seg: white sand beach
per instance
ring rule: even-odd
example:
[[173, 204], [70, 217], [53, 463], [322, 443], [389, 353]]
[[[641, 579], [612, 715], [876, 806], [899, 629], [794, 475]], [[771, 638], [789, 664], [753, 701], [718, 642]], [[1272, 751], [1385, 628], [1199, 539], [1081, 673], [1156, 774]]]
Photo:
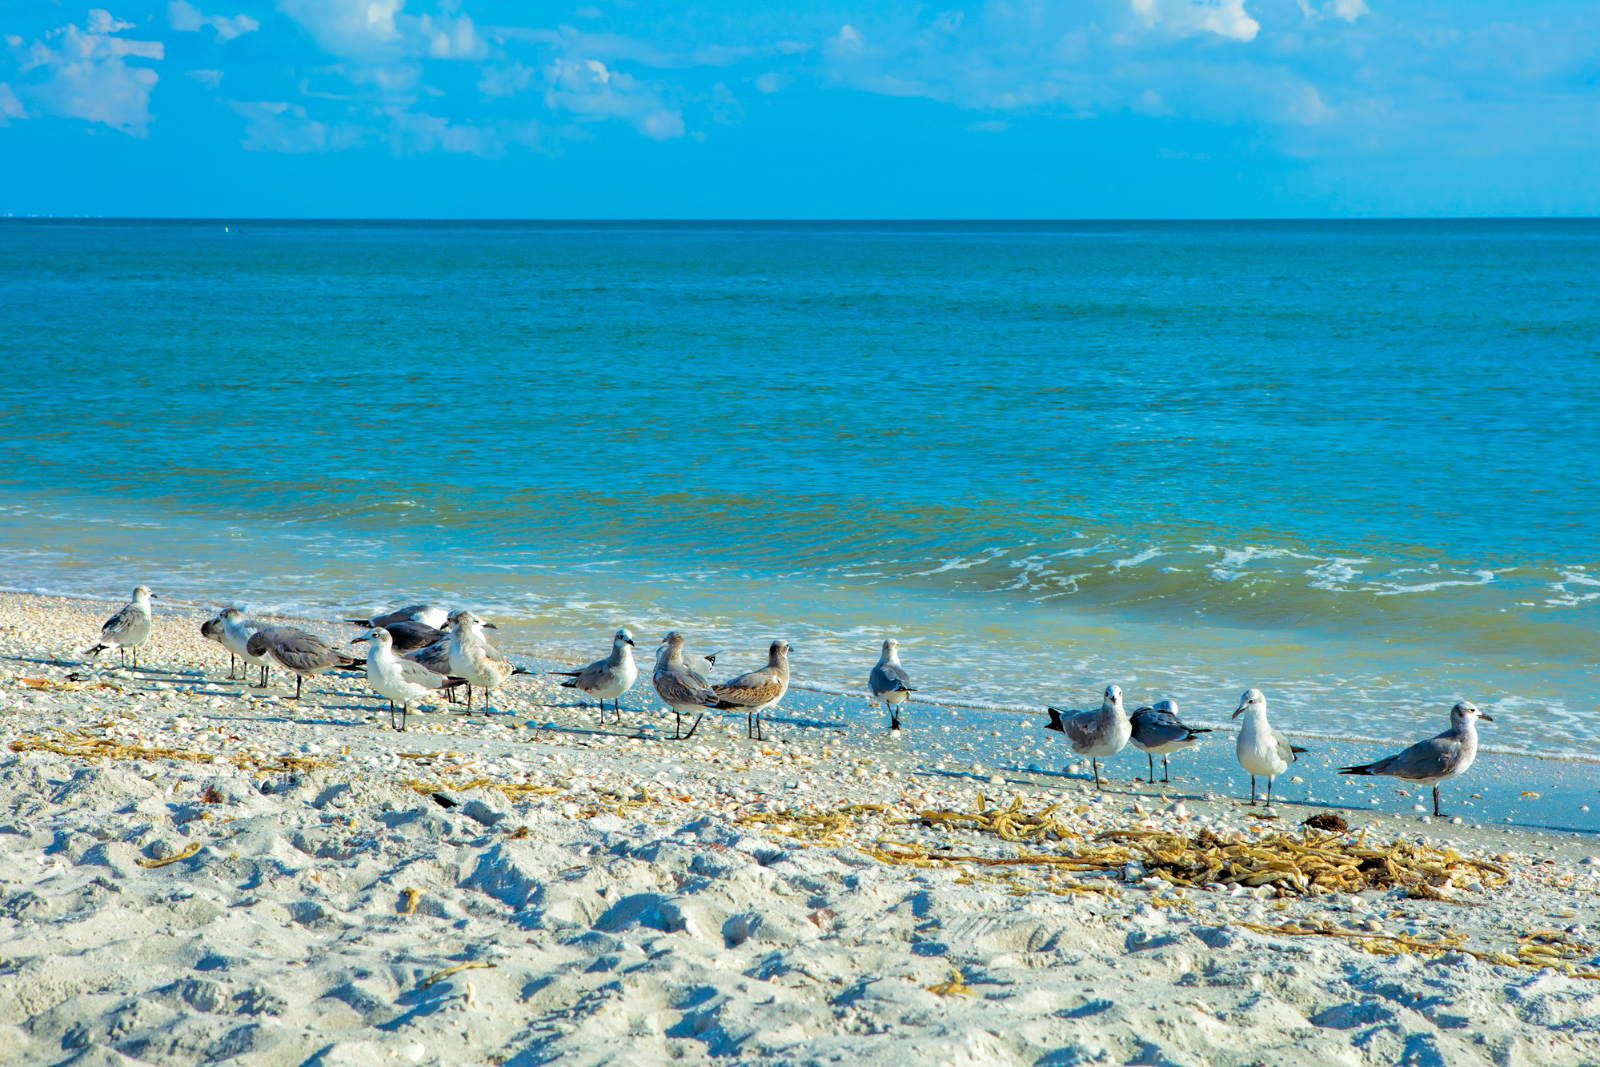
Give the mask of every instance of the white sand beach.
[[[633, 738], [664, 723], [646, 679], [624, 699], [623, 724], [603, 726], [547, 676], [519, 677], [497, 695], [492, 718], [442, 704], [399, 734], [357, 674], [312, 679], [297, 707], [280, 683], [265, 692], [225, 680], [227, 653], [199, 636], [200, 614], [160, 611], [138, 672], [76, 656], [115, 606], [8, 594], [0, 602], [0, 1055], [5, 1064], [799, 1064], [1552, 1065], [1600, 1063], [1600, 871], [1590, 839], [1374, 820], [1343, 835], [1304, 830], [1307, 809], [1279, 803], [1274, 820], [1233, 801], [1059, 779], [1047, 785], [979, 771], [935, 772], [917, 755], [915, 729], [867, 743], [780, 723], [762, 743], [710, 716], [688, 743]], [[1169, 875], [1205, 854], [1250, 859], [1252, 875], [1178, 886]], [[1316, 885], [1317, 856], [1341, 858], [1347, 877], [1379, 883], [1358, 893]], [[297, 623], [349, 642], [353, 628]]]

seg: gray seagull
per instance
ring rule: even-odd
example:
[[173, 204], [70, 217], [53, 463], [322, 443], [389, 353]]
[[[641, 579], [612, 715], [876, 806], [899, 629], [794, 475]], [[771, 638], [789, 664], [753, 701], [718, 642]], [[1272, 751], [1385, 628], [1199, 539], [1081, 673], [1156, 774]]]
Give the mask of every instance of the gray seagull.
[[1149, 783], [1154, 785], [1153, 754], [1163, 754], [1163, 782], [1170, 782], [1167, 758], [1169, 754], [1199, 745], [1202, 735], [1213, 731], [1209, 729], [1189, 727], [1178, 720], [1176, 703], [1169, 699], [1163, 699], [1148, 707], [1140, 707], [1130, 716], [1131, 728], [1130, 742], [1137, 748], [1146, 753], [1149, 764]]
[[1397, 754], [1368, 764], [1342, 768], [1339, 773], [1360, 776], [1390, 776], [1418, 784], [1432, 787], [1434, 816], [1441, 816], [1438, 784], [1467, 772], [1475, 760], [1478, 744], [1475, 719], [1480, 718], [1492, 722], [1493, 718], [1468, 701], [1460, 701], [1451, 709], [1451, 728], [1443, 733], [1413, 745]]

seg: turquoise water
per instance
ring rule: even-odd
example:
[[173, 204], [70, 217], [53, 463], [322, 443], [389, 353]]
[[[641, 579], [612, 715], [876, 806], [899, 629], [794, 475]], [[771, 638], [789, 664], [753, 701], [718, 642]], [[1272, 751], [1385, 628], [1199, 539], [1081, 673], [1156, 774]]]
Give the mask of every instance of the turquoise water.
[[0, 358], [8, 370], [0, 445], [0, 585], [77, 596], [120, 596], [141, 580], [173, 600], [328, 616], [424, 598], [498, 615], [514, 648], [596, 654], [619, 622], [652, 636], [674, 626], [748, 664], [774, 635], [790, 637], [805, 685], [858, 692], [883, 636], [894, 634], [926, 698], [1006, 707], [1085, 703], [1115, 680], [1138, 702], [1171, 693], [1196, 720], [1223, 721], [1247, 684], [1267, 691], [1280, 724], [1305, 735], [1404, 740], [1445, 727], [1449, 702], [1463, 695], [1494, 711], [1490, 743], [1600, 758], [1600, 717], [1591, 690], [1600, 621], [1595, 479], [1600, 467], [1600, 222], [1583, 221], [943, 224], [405, 224], [0, 222]]

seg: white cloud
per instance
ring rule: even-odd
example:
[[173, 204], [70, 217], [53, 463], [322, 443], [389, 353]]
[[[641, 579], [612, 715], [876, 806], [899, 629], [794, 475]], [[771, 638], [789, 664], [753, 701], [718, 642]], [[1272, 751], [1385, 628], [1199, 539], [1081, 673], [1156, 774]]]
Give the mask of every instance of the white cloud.
[[267, 101], [251, 102], [228, 100], [229, 107], [246, 119], [245, 135], [240, 144], [247, 150], [294, 154], [315, 153], [351, 147], [361, 143], [370, 132], [359, 127], [345, 124], [331, 124], [310, 118], [303, 106]]
[[0, 82], [0, 126], [9, 126], [9, 119], [16, 118], [27, 118], [26, 112], [20, 100], [10, 86], [4, 82]]
[[1261, 25], [1245, 11], [1244, 0], [1130, 0], [1132, 11], [1148, 29], [1160, 29], [1178, 36], [1189, 36], [1209, 33], [1231, 40], [1246, 42], [1254, 40]]
[[59, 47], [37, 40], [25, 48], [20, 37], [8, 36], [7, 41], [19, 55], [19, 74], [40, 73], [35, 81], [18, 83], [18, 91], [42, 113], [98, 122], [140, 138], [148, 136], [150, 91], [159, 79], [157, 73], [148, 67], [128, 66], [127, 58], [161, 59], [165, 56], [161, 42], [127, 40], [109, 34], [131, 26], [98, 9], [91, 11], [87, 25], [107, 32], [83, 32], [71, 24], [47, 34]]
[[1321, 19], [1339, 18], [1353, 24], [1362, 16], [1369, 14], [1370, 10], [1364, 0], [1326, 0], [1319, 9], [1313, 7], [1308, 0], [1296, 0], [1306, 19], [1313, 23]]
[[404, 155], [440, 151], [456, 154], [469, 154], [487, 158], [499, 158], [513, 143], [544, 151], [548, 140], [541, 125], [536, 120], [480, 123], [458, 122], [425, 113], [394, 110], [386, 137], [394, 153]]
[[187, 76], [212, 89], [218, 88], [223, 77], [223, 71], [212, 69], [198, 69], [185, 72]]
[[834, 36], [827, 41], [826, 50], [833, 56], [844, 58], [853, 58], [862, 55], [867, 47], [861, 33], [849, 24], [844, 24]]
[[481, 59], [488, 55], [488, 47], [469, 16], [444, 14], [413, 16], [404, 14], [405, 0], [278, 0], [278, 9], [304, 27], [322, 50], [336, 57], [374, 62], [424, 56], [439, 59]]
[[769, 72], [759, 75], [755, 80], [755, 86], [760, 93], [767, 94], [773, 94], [781, 91], [789, 86], [793, 81], [793, 76], [784, 72]]
[[519, 61], [514, 61], [508, 65], [494, 66], [486, 66], [481, 69], [477, 87], [486, 97], [508, 97], [527, 89], [539, 72], [534, 68], [524, 65]]
[[258, 21], [242, 13], [234, 17], [216, 16], [203, 16], [198, 8], [182, 0], [171, 0], [167, 9], [169, 23], [173, 29], [182, 32], [197, 32], [205, 25], [211, 26], [219, 42], [227, 42], [244, 34], [258, 30], [260, 25]]
[[625, 72], [613, 71], [598, 59], [579, 60], [556, 59], [547, 69], [546, 105], [553, 111], [566, 112], [588, 121], [619, 119], [631, 122], [640, 133], [657, 141], [684, 136], [685, 129], [680, 111], [668, 106], [656, 91]]
[[94, 34], [108, 34], [135, 27], [134, 23], [123, 21], [114, 17], [105, 9], [90, 9], [86, 23], [87, 31]]

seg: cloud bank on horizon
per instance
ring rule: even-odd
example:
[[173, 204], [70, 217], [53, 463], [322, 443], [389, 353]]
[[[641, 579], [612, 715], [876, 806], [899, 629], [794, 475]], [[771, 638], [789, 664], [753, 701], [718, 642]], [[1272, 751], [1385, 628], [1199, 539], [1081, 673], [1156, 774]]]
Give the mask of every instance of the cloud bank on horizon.
[[99, 132], [149, 141], [185, 124], [217, 131], [217, 151], [301, 155], [381, 150], [400, 158], [440, 152], [496, 160], [522, 153], [552, 161], [585, 151], [599, 134], [625, 130], [639, 159], [653, 146], [734, 139], [753, 111], [783, 94], [928, 103], [959, 117], [964, 132], [993, 137], [1069, 138], [1091, 124], [1136, 119], [1203, 134], [1150, 150], [1160, 159], [1205, 161], [1205, 137], [1221, 137], [1288, 162], [1338, 159], [1354, 175], [1365, 160], [1470, 168], [1529, 158], [1550, 177], [1522, 209], [1573, 212], [1600, 207], [1591, 182], [1577, 180], [1596, 161], [1593, 131], [1600, 116], [1600, 8], [1563, 2], [1437, 4], [1400, 0], [997, 0], [964, 5], [594, 4], [522, 4], [499, 0], [183, 0], [124, 2], [105, 9], [33, 0], [0, 13], [0, 127], [66, 122], [85, 139]]

